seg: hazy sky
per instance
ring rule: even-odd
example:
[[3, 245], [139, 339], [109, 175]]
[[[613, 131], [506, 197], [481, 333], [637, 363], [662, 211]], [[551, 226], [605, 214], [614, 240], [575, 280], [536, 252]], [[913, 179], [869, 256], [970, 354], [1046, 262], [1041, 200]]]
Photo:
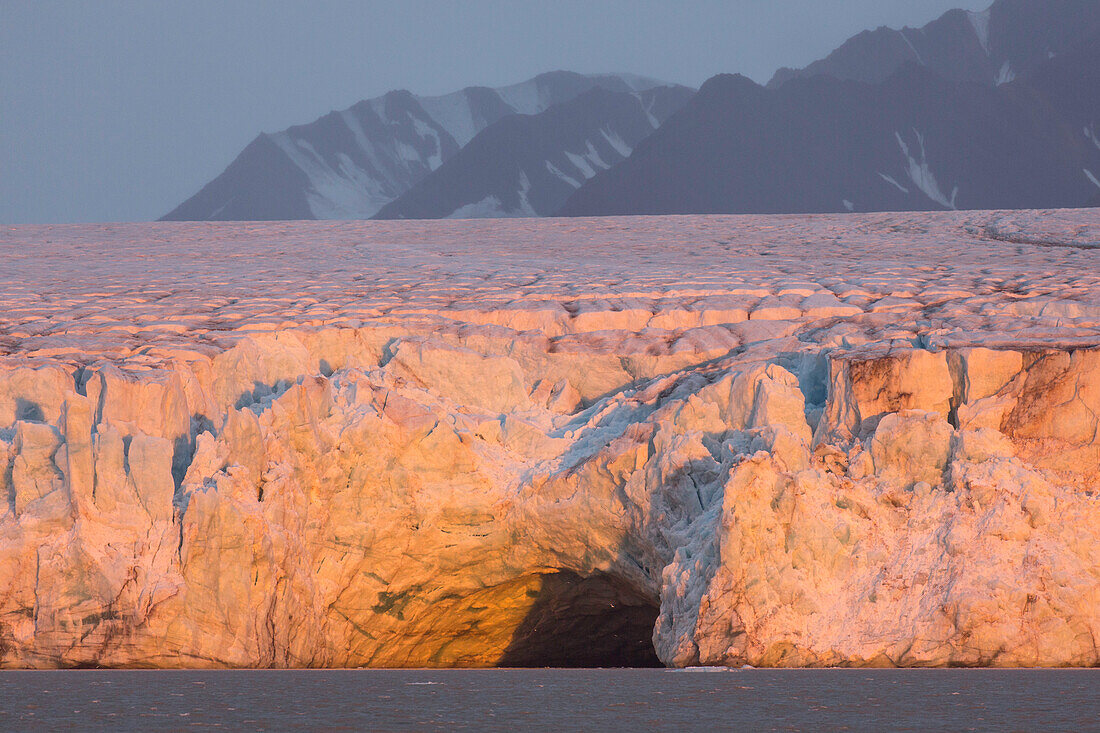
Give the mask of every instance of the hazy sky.
[[219, 173], [256, 134], [312, 120], [325, 113], [399, 87], [421, 94], [445, 93], [471, 85], [498, 86], [558, 68], [582, 72], [627, 71], [696, 86], [717, 72], [739, 72], [764, 83], [778, 66], [805, 66], [865, 27], [922, 25], [952, 7], [983, 8], [992, 0], [331, 0], [133, 0], [0, 0], [0, 223], [148, 220], [166, 213]]

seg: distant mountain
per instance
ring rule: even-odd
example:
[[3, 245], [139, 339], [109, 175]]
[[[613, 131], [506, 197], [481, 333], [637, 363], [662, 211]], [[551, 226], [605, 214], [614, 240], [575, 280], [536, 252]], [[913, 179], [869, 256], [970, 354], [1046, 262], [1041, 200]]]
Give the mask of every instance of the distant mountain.
[[1100, 33], [1100, 0], [999, 0], [983, 12], [952, 10], [920, 29], [906, 28], [899, 30], [882, 27], [853, 37], [826, 57], [800, 70], [780, 69], [769, 83], [769, 88], [775, 88], [794, 78], [828, 75], [838, 79], [882, 83], [905, 63], [916, 63], [927, 67], [946, 79], [993, 84], [1007, 83], [1020, 75], [1026, 75], [1051, 58], [1078, 46], [1086, 39]]
[[1035, 208], [1097, 205], [1100, 188], [1100, 0], [998, 0], [982, 13], [953, 10], [920, 29], [880, 29], [856, 35], [827, 57], [801, 70], [782, 69], [765, 88], [739, 76], [715, 76], [693, 97], [691, 90], [631, 75], [583, 75], [558, 71], [499, 90], [476, 86], [442, 97], [418, 97], [400, 90], [327, 115], [310, 124], [256, 137], [221, 175], [163, 218], [171, 220], [223, 220], [411, 218], [698, 213], [773, 213], [980, 208]]
[[619, 165], [594, 177], [572, 195], [558, 213], [572, 216], [630, 214], [832, 212], [848, 211], [1074, 207], [1090, 204], [1100, 188], [1100, 34], [1038, 66], [1028, 77], [1000, 86], [947, 80], [924, 66], [905, 64], [880, 84], [838, 80], [828, 76], [796, 78], [769, 90], [741, 76], [722, 75], [707, 81], [695, 97]]
[[441, 97], [418, 97], [406, 91], [396, 91], [329, 114], [311, 123], [271, 134], [261, 134], [247, 146], [222, 174], [162, 219], [167, 220], [247, 220], [369, 218], [445, 162], [484, 129], [506, 116], [517, 114], [535, 115], [596, 88], [627, 94], [640, 94], [664, 85], [656, 80], [625, 74], [588, 76], [562, 71], [543, 74], [525, 82], [501, 88], [472, 87]]
[[536, 115], [514, 115], [505, 117], [483, 130], [464, 148], [399, 198], [383, 207], [375, 218], [384, 219], [423, 218], [467, 218], [552, 215], [584, 181], [624, 160], [638, 143], [649, 135], [695, 93], [686, 87], [665, 86], [628, 94], [598, 87]]

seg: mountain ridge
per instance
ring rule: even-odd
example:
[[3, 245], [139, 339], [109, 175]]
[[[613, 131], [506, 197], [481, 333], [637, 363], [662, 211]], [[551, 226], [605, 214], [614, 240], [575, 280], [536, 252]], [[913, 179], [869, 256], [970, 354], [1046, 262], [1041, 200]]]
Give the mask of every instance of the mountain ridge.
[[766, 86], [775, 89], [793, 78], [822, 75], [873, 83], [882, 82], [905, 62], [916, 62], [951, 80], [1003, 84], [1031, 71], [1046, 60], [1075, 46], [1083, 39], [1100, 32], [1100, 4], [1094, 0], [998, 0], [983, 11], [950, 10], [920, 28], [904, 27], [900, 29], [883, 26], [857, 34], [826, 56], [801, 69], [780, 68]]
[[508, 114], [536, 114], [596, 87], [635, 94], [665, 83], [632, 74], [582, 74], [554, 70], [517, 84], [496, 88], [472, 86], [446, 95], [419, 97], [406, 90], [396, 90], [323, 115], [312, 122], [257, 136], [220, 175], [161, 219], [166, 220], [264, 220], [294, 218], [368, 218], [434, 170], [482, 130]]
[[684, 87], [665, 86], [630, 94], [596, 87], [569, 101], [551, 107], [536, 115], [506, 116], [481, 132], [462, 150], [396, 200], [383, 207], [374, 218], [480, 218], [490, 216], [541, 216], [553, 214], [584, 181], [624, 160], [639, 142], [652, 133], [666, 117], [686, 102], [692, 91]]
[[1029, 77], [1001, 86], [947, 80], [923, 65], [905, 63], [880, 85], [822, 75], [796, 78], [770, 90], [738, 75], [719, 75], [707, 81], [692, 100], [635, 150], [628, 160], [585, 183], [557, 213], [566, 216], [711, 213], [806, 213], [1001, 208], [1047, 208], [1084, 206], [1093, 198], [1092, 180], [1100, 163], [1100, 147], [1090, 135], [1100, 118], [1100, 93], [1081, 94], [1080, 86], [1100, 91], [1098, 43], [1091, 43], [1050, 61]]
[[278, 132], [260, 134], [221, 174], [164, 219], [333, 219], [707, 213], [777, 213], [985, 208], [1073, 207], [1093, 203], [1100, 185], [1100, 75], [1100, 0], [997, 0], [984, 11], [951, 10], [920, 28], [866, 30], [802, 70], [781, 69], [766, 86], [739, 75], [716, 74], [698, 92], [632, 74], [580, 74], [556, 70], [504, 88], [473, 87], [430, 98], [399, 89]]

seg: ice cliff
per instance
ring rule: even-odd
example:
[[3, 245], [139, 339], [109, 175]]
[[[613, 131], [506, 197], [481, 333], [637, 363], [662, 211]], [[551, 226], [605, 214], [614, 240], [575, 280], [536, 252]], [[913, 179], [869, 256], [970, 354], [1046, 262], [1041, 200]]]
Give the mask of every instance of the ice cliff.
[[1069, 211], [797, 217], [695, 217], [555, 221], [24, 227], [0, 232], [0, 667], [212, 667], [590, 665], [1098, 665], [1100, 654], [1100, 213]]

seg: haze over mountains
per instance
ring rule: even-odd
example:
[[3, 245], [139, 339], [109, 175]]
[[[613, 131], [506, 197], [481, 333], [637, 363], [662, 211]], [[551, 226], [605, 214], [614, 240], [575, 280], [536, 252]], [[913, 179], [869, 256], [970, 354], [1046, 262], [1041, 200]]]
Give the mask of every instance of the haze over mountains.
[[709, 80], [685, 108], [619, 166], [599, 176], [571, 197], [558, 213], [566, 215], [693, 213], [789, 213], [1081, 207], [1100, 193], [1100, 147], [1097, 143], [1100, 117], [1100, 44], [1052, 59], [1031, 76], [1000, 87], [949, 81], [916, 64], [905, 64], [882, 84], [872, 85], [824, 76], [793, 80], [776, 89], [765, 89], [742, 77], [725, 75]]
[[1049, 59], [1051, 54], [1070, 48], [1100, 30], [1100, 15], [1097, 0], [1000, 0], [982, 12], [952, 10], [921, 28], [894, 29], [883, 27], [854, 36], [825, 58], [799, 70], [780, 69], [768, 84], [768, 88], [776, 88], [792, 78], [822, 75], [880, 84], [905, 63], [917, 63], [952, 81], [970, 81], [984, 83], [1005, 83], [1034, 70]]
[[821, 212], [1097, 206], [1100, 199], [1100, 0], [999, 0], [981, 14], [954, 9], [920, 29], [879, 29], [858, 34], [825, 58], [801, 70], [781, 69], [765, 88], [739, 75], [717, 75], [698, 91], [628, 75], [585, 76], [558, 71], [503, 89], [471, 88], [444, 97], [422, 98], [398, 91], [277, 134], [261, 135], [219, 176], [165, 219], [462, 218], [507, 216]]
[[311, 123], [256, 137], [222, 174], [163, 219], [173, 220], [367, 219], [443, 164], [481, 132], [503, 118], [518, 115], [536, 115], [596, 88], [625, 95], [638, 95], [639, 108], [654, 129], [660, 121], [651, 117], [650, 106], [667, 117], [668, 109], [649, 93], [643, 102], [641, 95], [664, 85], [660, 82], [631, 75], [583, 75], [567, 72], [552, 72], [504, 88], [471, 87], [440, 97], [418, 97], [404, 90], [360, 102], [345, 110], [332, 112]]
[[635, 93], [614, 92], [600, 86], [536, 115], [511, 115], [492, 125], [437, 170], [380, 211], [376, 218], [475, 218], [491, 216], [542, 216], [554, 214], [574, 191], [587, 180], [625, 160], [636, 146], [691, 97], [693, 90], [675, 86], [661, 86]]

